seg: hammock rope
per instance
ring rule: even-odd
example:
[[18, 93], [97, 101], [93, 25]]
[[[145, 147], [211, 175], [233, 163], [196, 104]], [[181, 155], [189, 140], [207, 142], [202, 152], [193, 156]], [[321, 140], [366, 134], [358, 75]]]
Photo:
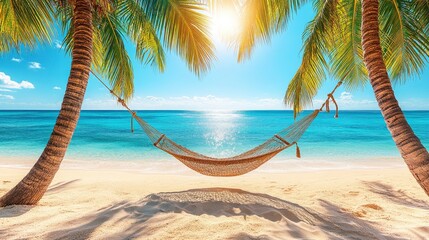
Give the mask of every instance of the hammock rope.
[[338, 118], [338, 105], [333, 96], [334, 92], [342, 83], [342, 81], [338, 82], [334, 89], [329, 93], [327, 98], [320, 108], [315, 110], [310, 114], [298, 120], [273, 136], [260, 145], [236, 156], [224, 158], [216, 158], [207, 156], [193, 151], [176, 143], [138, 116], [135, 111], [128, 107], [124, 100], [104, 83], [98, 76], [91, 71], [94, 76], [109, 90], [112, 95], [116, 97], [118, 101], [131, 115], [131, 132], [134, 132], [133, 119], [136, 120], [154, 146], [171, 155], [193, 170], [204, 175], [213, 176], [236, 176], [245, 174], [257, 168], [272, 158], [285, 149], [295, 145], [296, 149], [296, 155], [299, 159], [301, 155], [298, 143], [298, 141], [319, 113], [325, 107], [326, 111], [330, 112], [329, 105], [331, 101], [335, 105], [336, 111], [335, 117]]

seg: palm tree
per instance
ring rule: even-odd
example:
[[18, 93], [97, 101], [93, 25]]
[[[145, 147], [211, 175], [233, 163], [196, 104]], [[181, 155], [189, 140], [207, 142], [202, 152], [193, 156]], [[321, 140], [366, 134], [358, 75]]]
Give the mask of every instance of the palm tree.
[[[362, 37], [363, 57], [365, 65], [368, 71], [370, 82], [374, 91], [377, 101], [389, 130], [393, 138], [396, 145], [414, 177], [427, 194], [429, 196], [429, 154], [409, 125], [395, 97], [383, 58], [383, 53], [381, 47], [379, 35], [379, 24], [378, 20], [379, 4], [378, 0], [362, 0]], [[428, 19], [429, 15], [424, 16]]]
[[15, 204], [33, 205], [41, 199], [58, 170], [69, 144], [78, 121], [91, 69], [108, 78], [115, 93], [127, 101], [133, 94], [133, 75], [130, 60], [124, 45], [124, 37], [128, 36], [136, 45], [136, 56], [145, 63], [155, 64], [162, 72], [165, 64], [164, 48], [173, 49], [187, 62], [190, 69], [198, 74], [208, 69], [213, 55], [213, 47], [208, 35], [208, 19], [204, 13], [205, 9], [202, 5], [192, 0], [120, 0], [116, 1], [106, 0], [58, 0], [24, 1], [13, 0], [0, 2], [0, 52], [18, 48], [23, 45], [32, 47], [40, 42], [49, 41], [53, 22], [58, 19], [66, 33], [64, 44], [72, 57], [71, 69], [62, 105], [51, 136], [43, 152], [31, 170], [16, 186], [0, 199], [0, 207]]
[[[429, 0], [334, 0], [330, 1], [322, 0], [314, 0], [313, 4], [316, 12], [315, 18], [308, 24], [303, 35], [304, 41], [302, 62], [296, 73], [290, 82], [284, 98], [285, 103], [292, 107], [296, 116], [305, 107], [309, 105], [326, 78], [326, 73], [331, 73], [337, 80], [342, 80], [349, 89], [365, 85], [369, 81], [373, 89], [383, 117], [395, 143], [411, 172], [423, 189], [429, 196], [429, 154], [411, 128], [407, 122], [396, 99], [391, 86], [391, 79], [402, 82], [409, 76], [420, 73], [427, 62], [429, 50]], [[239, 59], [248, 56], [252, 48], [258, 40], [266, 40], [270, 38], [270, 34], [282, 30], [291, 14], [308, 1], [304, 0], [266, 0], [261, 3], [265, 8], [252, 9], [260, 16], [253, 28], [255, 32], [249, 34], [248, 29], [242, 34], [237, 46]], [[243, 12], [244, 18], [251, 18], [250, 14]]]

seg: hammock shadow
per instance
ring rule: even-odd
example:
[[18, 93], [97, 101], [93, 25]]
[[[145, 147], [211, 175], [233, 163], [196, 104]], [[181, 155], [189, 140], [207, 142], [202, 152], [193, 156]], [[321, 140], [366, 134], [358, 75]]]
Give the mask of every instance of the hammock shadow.
[[143, 222], [147, 220], [154, 212], [161, 212], [178, 213], [185, 212], [190, 214], [199, 216], [205, 214], [217, 217], [224, 216], [228, 217], [233, 216], [241, 216], [245, 218], [252, 215], [256, 215], [271, 221], [275, 222], [285, 218], [293, 222], [301, 222], [299, 221], [313, 222], [321, 218], [315, 213], [297, 204], [289, 202], [283, 200], [266, 194], [246, 192], [240, 189], [222, 188], [204, 188], [200, 189], [194, 189], [178, 192], [170, 192], [151, 194], [137, 203], [137, 206], [131, 206], [123, 209], [135, 218]]
[[[330, 239], [342, 239], [346, 236], [351, 239], [384, 239], [385, 235], [364, 220], [358, 218], [351, 214], [345, 213], [337, 206], [327, 201], [320, 200], [321, 205], [324, 209], [323, 213], [265, 194], [248, 192], [239, 189], [219, 188], [203, 188], [177, 192], [170, 192], [151, 194], [136, 202], [120, 202], [112, 206], [106, 207], [78, 219], [74, 219], [63, 225], [71, 227], [47, 234], [46, 239], [83, 239], [90, 238], [97, 228], [104, 224], [122, 225], [120, 232], [111, 233], [103, 238], [133, 239], [147, 237], [148, 232], [164, 231], [163, 226], [173, 223], [183, 218], [171, 219], [171, 215], [161, 216], [167, 213], [185, 213], [196, 216], [207, 215], [217, 217], [241, 217], [245, 219], [251, 216], [257, 216], [272, 222], [277, 226], [282, 221], [286, 221], [288, 225], [301, 226], [297, 228], [283, 230], [295, 238], [305, 238], [309, 228], [320, 229]], [[239, 232], [227, 239], [251, 239], [255, 237], [245, 232]], [[186, 218], [186, 215], [180, 216]]]

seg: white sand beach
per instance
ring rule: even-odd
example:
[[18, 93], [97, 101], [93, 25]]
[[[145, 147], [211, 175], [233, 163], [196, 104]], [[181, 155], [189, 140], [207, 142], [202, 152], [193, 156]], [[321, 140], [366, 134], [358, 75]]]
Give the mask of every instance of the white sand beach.
[[[258, 171], [239, 177], [223, 178], [206, 177], [186, 170], [175, 174], [151, 174], [133, 171], [109, 169], [94, 169], [88, 170], [64, 168], [59, 171], [47, 193], [37, 206], [10, 206], [0, 210], [0, 239], [292, 239], [429, 239], [429, 198], [420, 188], [404, 165], [399, 167], [381, 169], [351, 169], [273, 173]], [[4, 193], [13, 186], [27, 173], [28, 169], [20, 168], [1, 167], [0, 172], [0, 194]]]

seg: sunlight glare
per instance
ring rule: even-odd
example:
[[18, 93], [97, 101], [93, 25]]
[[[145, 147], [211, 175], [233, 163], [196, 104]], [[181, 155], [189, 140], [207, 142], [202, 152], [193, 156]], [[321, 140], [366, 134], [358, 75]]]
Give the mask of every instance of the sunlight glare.
[[239, 32], [241, 26], [238, 12], [235, 10], [231, 8], [224, 8], [220, 11], [218, 11], [212, 14], [212, 34], [216, 37], [220, 36], [218, 37], [229, 39], [234, 38]]
[[207, 143], [215, 149], [218, 156], [225, 157], [230, 156], [235, 153], [236, 141], [236, 136], [239, 134], [241, 125], [240, 123], [243, 117], [241, 113], [234, 111], [210, 111], [204, 113], [205, 121], [206, 132], [204, 135]]

